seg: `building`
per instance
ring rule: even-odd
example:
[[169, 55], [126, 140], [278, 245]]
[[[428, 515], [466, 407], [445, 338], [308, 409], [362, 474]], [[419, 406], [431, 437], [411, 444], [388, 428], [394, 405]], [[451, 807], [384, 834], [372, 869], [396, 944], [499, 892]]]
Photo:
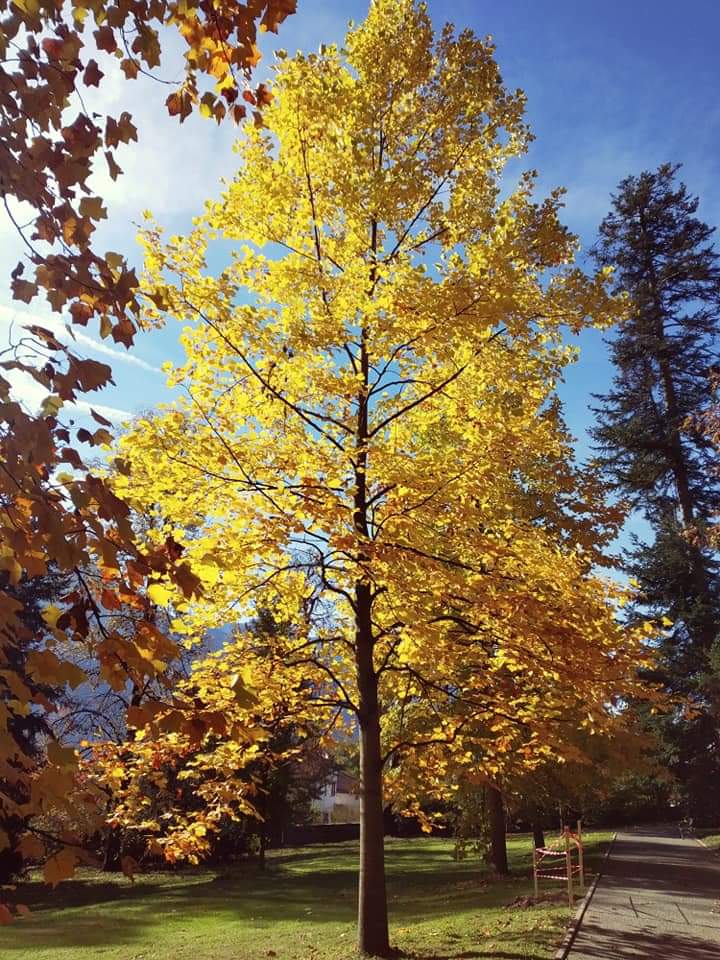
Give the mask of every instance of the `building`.
[[359, 780], [343, 771], [339, 771], [330, 775], [326, 781], [318, 797], [312, 801], [312, 809], [315, 822], [326, 824], [339, 823], [359, 823], [360, 813]]

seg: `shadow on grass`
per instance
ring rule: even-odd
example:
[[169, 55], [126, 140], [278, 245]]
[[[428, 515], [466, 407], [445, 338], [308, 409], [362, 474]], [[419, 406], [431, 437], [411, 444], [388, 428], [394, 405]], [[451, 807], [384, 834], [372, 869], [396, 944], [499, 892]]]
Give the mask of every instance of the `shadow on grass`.
[[[356, 843], [273, 853], [264, 872], [252, 864], [243, 864], [217, 874], [201, 869], [150, 875], [132, 883], [95, 874], [62, 883], [54, 892], [38, 881], [21, 885], [16, 899], [32, 908], [32, 918], [22, 922], [23, 957], [31, 958], [34, 950], [71, 947], [130, 946], [153, 937], [162, 925], [171, 924], [190, 937], [202, 938], [202, 926], [195, 921], [250, 925], [254, 931], [269, 930], [284, 922], [299, 924], [306, 929], [314, 925], [353, 925], [357, 892]], [[430, 844], [422, 849], [407, 847], [403, 841], [390, 841], [388, 852], [388, 893], [391, 922], [396, 927], [484, 909], [497, 910], [527, 888], [527, 876], [495, 879], [479, 861], [454, 862], [449, 855], [449, 845]], [[419, 960], [458, 960], [474, 958], [520, 960], [528, 954], [514, 951], [510, 940], [503, 940], [505, 952], [473, 945], [468, 951], [467, 938], [457, 952], [425, 952], [425, 944], [405, 956]], [[0, 955], [6, 942], [0, 939]]]

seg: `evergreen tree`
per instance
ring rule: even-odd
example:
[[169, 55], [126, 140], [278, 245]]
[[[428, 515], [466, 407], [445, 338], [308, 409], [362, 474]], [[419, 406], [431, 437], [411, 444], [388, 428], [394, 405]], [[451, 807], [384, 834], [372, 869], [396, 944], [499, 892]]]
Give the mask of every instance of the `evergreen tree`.
[[684, 783], [693, 812], [699, 814], [711, 780], [720, 786], [720, 739], [717, 725], [712, 721], [707, 684], [709, 657], [720, 624], [720, 598], [717, 556], [703, 546], [702, 532], [720, 506], [720, 481], [713, 467], [713, 449], [706, 436], [693, 426], [711, 401], [711, 375], [716, 364], [720, 315], [720, 259], [712, 246], [713, 229], [696, 217], [698, 202], [677, 179], [678, 165], [664, 164], [655, 171], [625, 178], [613, 199], [613, 208], [601, 225], [595, 256], [599, 264], [616, 266], [616, 289], [628, 291], [632, 300], [631, 313], [609, 345], [616, 372], [611, 391], [599, 398], [598, 421], [593, 433], [601, 469], [620, 494], [628, 498], [649, 523], [654, 536], [648, 545], [637, 540], [627, 557], [627, 571], [639, 582], [642, 612], [669, 617], [675, 625], [664, 642], [659, 676], [669, 690], [691, 697], [700, 713], [690, 722], [673, 715], [659, 722], [667, 762]]

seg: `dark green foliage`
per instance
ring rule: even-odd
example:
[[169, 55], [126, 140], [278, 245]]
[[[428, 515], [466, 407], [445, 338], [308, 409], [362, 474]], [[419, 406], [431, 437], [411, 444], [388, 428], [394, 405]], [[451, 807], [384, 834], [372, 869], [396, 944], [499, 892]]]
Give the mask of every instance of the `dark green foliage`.
[[629, 774], [615, 778], [607, 787], [603, 795], [589, 801], [583, 811], [583, 824], [588, 825], [607, 824], [612, 826], [656, 822], [665, 822], [678, 819], [681, 812], [677, 806], [676, 790], [669, 776]]
[[654, 172], [624, 179], [613, 201], [613, 210], [602, 223], [595, 255], [599, 264], [616, 266], [616, 289], [628, 291], [633, 301], [632, 314], [609, 346], [616, 371], [612, 390], [603, 397], [594, 434], [604, 471], [652, 522], [679, 508], [685, 526], [695, 524], [720, 507], [720, 484], [712, 469], [712, 451], [705, 436], [685, 426], [689, 418], [697, 416], [711, 400], [710, 372], [717, 361], [718, 312], [720, 308], [720, 267], [710, 239], [714, 230], [695, 217], [699, 200], [688, 195], [685, 185], [674, 183], [678, 167], [666, 164]]
[[508, 874], [508, 865], [506, 841], [506, 816], [504, 800], [501, 791], [493, 786], [488, 785], [483, 787], [469, 787], [463, 790], [457, 798], [454, 807], [455, 844], [453, 854], [455, 860], [463, 860], [472, 855], [479, 856], [483, 861], [491, 864], [498, 874]]
[[460, 861], [470, 856], [478, 856], [484, 862], [490, 862], [490, 826], [487, 805], [486, 791], [482, 788], [464, 789], [455, 806], [453, 859]]
[[661, 645], [661, 661], [654, 679], [662, 682], [667, 690], [688, 697], [699, 712], [694, 719], [675, 714], [658, 723], [664, 759], [685, 786], [692, 813], [700, 813], [704, 796], [720, 791], [720, 733], [713, 709], [711, 652], [716, 642], [720, 620], [720, 582], [716, 555], [701, 546], [703, 531], [720, 509], [720, 479], [709, 440], [694, 425], [712, 401], [711, 376], [717, 369], [720, 322], [720, 260], [712, 245], [713, 229], [696, 217], [698, 202], [676, 178], [678, 167], [667, 163], [656, 170], [624, 179], [613, 199], [613, 209], [601, 225], [595, 256], [600, 265], [615, 265], [617, 290], [626, 290], [632, 298], [632, 313], [609, 344], [615, 372], [612, 391], [601, 397], [593, 436], [598, 448], [598, 466], [620, 495], [627, 498], [649, 523], [653, 534], [648, 544], [636, 540], [626, 559], [626, 569], [640, 584], [639, 604], [629, 615], [668, 616], [675, 625]]

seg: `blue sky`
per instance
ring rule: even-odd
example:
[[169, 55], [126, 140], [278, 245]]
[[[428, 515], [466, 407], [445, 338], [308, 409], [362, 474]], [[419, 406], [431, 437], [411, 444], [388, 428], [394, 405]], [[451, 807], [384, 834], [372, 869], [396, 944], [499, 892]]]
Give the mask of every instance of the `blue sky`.
[[[588, 246], [609, 206], [609, 194], [623, 177], [668, 161], [683, 162], [683, 179], [701, 199], [700, 215], [710, 224], [720, 224], [720, 72], [717, 45], [720, 29], [720, 4], [713, 0], [688, 0], [680, 6], [667, 0], [508, 0], [492, 3], [479, 0], [429, 0], [429, 10], [437, 26], [447, 19], [495, 38], [498, 62], [507, 85], [524, 89], [528, 97], [528, 118], [537, 138], [526, 163], [540, 172], [540, 193], [560, 184], [567, 188], [565, 221]], [[167, 88], [142, 80], [130, 85], [118, 77], [109, 82], [92, 108], [116, 113], [128, 108], [139, 126], [141, 143], [118, 157], [126, 175], [114, 184], [98, 175], [96, 186], [108, 196], [109, 219], [100, 233], [100, 246], [138, 259], [134, 225], [148, 207], [172, 233], [185, 230], [204, 199], [217, 192], [218, 178], [233, 175], [232, 129], [193, 117], [181, 127], [162, 114]], [[79, 351], [112, 362], [117, 385], [96, 398], [117, 420], [148, 407], [167, 396], [159, 366], [165, 358], [180, 358], [176, 327], [141, 337], [133, 352], [83, 339]], [[285, 22], [278, 38], [268, 37], [262, 47], [314, 49], [322, 42], [342, 41], [348, 19], [362, 20], [367, 8], [366, 2], [299, 0], [298, 14]], [[582, 355], [562, 387], [568, 422], [578, 438], [578, 453], [585, 455], [590, 394], [607, 388], [611, 372], [600, 334], [590, 333], [581, 338]], [[6, 276], [20, 255], [20, 246], [6, 224], [0, 222], [0, 275]], [[10, 301], [7, 282], [0, 284], [0, 337], [12, 319], [22, 322], [26, 314]], [[171, 53], [160, 74], [170, 78], [179, 72]], [[53, 320], [41, 305], [32, 305], [32, 313], [46, 323]], [[31, 386], [20, 383], [30, 403], [35, 399]]]

